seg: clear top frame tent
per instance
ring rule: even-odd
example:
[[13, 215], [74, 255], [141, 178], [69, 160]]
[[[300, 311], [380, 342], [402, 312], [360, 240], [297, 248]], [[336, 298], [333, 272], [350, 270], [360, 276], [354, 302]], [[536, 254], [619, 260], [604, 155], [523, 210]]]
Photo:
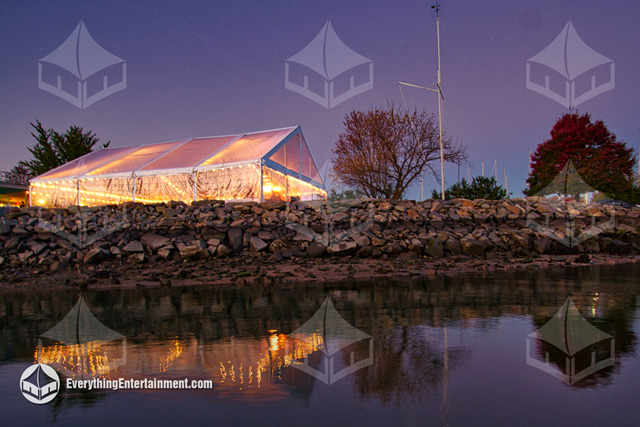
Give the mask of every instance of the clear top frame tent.
[[324, 184], [300, 126], [280, 129], [215, 137], [194, 138], [178, 141], [124, 148], [107, 148], [90, 153], [30, 180], [29, 204], [44, 207], [95, 206], [128, 202], [156, 203], [170, 201], [223, 200], [234, 201], [303, 200], [326, 199]]

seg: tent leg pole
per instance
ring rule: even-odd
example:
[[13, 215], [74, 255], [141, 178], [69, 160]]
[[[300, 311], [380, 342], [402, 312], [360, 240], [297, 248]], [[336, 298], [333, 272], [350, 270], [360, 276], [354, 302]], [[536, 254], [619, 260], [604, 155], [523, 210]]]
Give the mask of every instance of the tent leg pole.
[[263, 167], [263, 163], [264, 162], [260, 161], [260, 203], [264, 203], [264, 180]]
[[136, 203], [136, 179], [137, 178], [133, 177], [132, 188], [132, 202]]
[[77, 206], [80, 206], [81, 199], [80, 194], [80, 181], [78, 178], [76, 182], [77, 192]]
[[197, 199], [196, 184], [197, 177], [197, 173], [193, 172], [192, 174], [193, 184], [193, 192], [192, 197], [194, 203]]

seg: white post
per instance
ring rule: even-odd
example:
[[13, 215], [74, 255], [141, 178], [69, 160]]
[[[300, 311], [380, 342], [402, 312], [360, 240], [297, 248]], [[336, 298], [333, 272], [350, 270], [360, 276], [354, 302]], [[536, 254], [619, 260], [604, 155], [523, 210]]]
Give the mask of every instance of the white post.
[[196, 182], [197, 184], [197, 178], [198, 174], [196, 171], [192, 171], [192, 178], [193, 182], [192, 189], [192, 198], [194, 202], [197, 200], [197, 187]]
[[444, 165], [444, 155], [443, 140], [442, 117], [442, 103], [441, 82], [440, 48], [439, 21], [439, 16], [437, 16], [437, 33], [438, 55], [438, 70], [437, 74], [438, 80], [438, 87], [439, 91], [438, 96], [439, 129], [440, 154], [441, 172], [441, 190], [442, 200], [445, 200], [445, 188]]
[[264, 201], [264, 181], [263, 166], [263, 162], [264, 161], [260, 160], [260, 202], [263, 203]]

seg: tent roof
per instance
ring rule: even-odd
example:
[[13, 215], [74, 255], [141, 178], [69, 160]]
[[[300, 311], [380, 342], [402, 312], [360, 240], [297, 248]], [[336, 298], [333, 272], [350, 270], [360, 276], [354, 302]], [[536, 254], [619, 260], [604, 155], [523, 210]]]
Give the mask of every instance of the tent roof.
[[68, 38], [57, 48], [49, 54], [39, 60], [59, 66], [72, 74], [80, 80], [84, 80], [99, 71], [116, 64], [124, 63], [124, 60], [112, 54], [100, 46], [90, 35], [83, 21], [80, 21], [78, 25]]
[[330, 21], [327, 21], [323, 27], [313, 40], [304, 48], [286, 60], [306, 66], [330, 81], [344, 72], [362, 64], [371, 63], [372, 61], [354, 51], [342, 42], [331, 25]]
[[[263, 161], [269, 167], [304, 180], [322, 188], [323, 184], [301, 129], [297, 126], [278, 129], [232, 135], [196, 138], [162, 143], [122, 148], [107, 148], [92, 152], [30, 180], [31, 183], [70, 179], [110, 177], [126, 177], [150, 175], [167, 175], [214, 169], [230, 165], [254, 164]], [[278, 160], [278, 155], [291, 140], [298, 141], [295, 137], [300, 135], [302, 150], [298, 149], [295, 157], [290, 154], [287, 164]], [[299, 159], [299, 162], [292, 162], [292, 158]]]
[[537, 54], [527, 60], [539, 63], [548, 67], [559, 73], [569, 80], [572, 80], [587, 71], [604, 64], [613, 62], [612, 60], [602, 55], [591, 48], [583, 41], [577, 33], [571, 21], [568, 22], [560, 33], [547, 47]]

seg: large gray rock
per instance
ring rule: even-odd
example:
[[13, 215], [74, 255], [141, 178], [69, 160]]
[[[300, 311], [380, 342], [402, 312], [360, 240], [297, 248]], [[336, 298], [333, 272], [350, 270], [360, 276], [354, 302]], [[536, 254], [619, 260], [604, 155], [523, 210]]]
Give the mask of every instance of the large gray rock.
[[99, 247], [97, 247], [90, 250], [85, 256], [83, 260], [84, 264], [97, 264], [109, 258], [110, 253]]
[[483, 254], [487, 248], [487, 245], [479, 240], [471, 238], [464, 238], [460, 240], [461, 249], [463, 253], [467, 255], [474, 256], [479, 256]]
[[242, 250], [243, 246], [243, 231], [239, 228], [230, 228], [227, 233], [229, 244], [232, 250], [236, 252]]
[[227, 246], [223, 244], [218, 245], [218, 246], [216, 250], [216, 255], [220, 257], [224, 257], [228, 256], [232, 254], [232, 249]]
[[327, 248], [326, 246], [321, 244], [317, 242], [311, 242], [308, 247], [307, 249], [307, 253], [309, 257], [313, 258], [320, 257], [324, 254]]
[[327, 247], [327, 252], [332, 255], [343, 256], [352, 255], [356, 253], [358, 249], [357, 243], [350, 241], [345, 241], [334, 244]]
[[424, 253], [434, 258], [442, 258], [444, 255], [444, 247], [442, 243], [439, 239], [432, 239], [427, 242], [424, 247]]
[[27, 245], [33, 252], [36, 256], [37, 255], [44, 250], [47, 246], [47, 244], [38, 242], [34, 240], [31, 241], [27, 243]]
[[214, 228], [208, 227], [203, 227], [201, 231], [202, 237], [205, 241], [210, 239], [213, 238], [219, 239], [220, 241], [224, 241], [225, 237], [225, 233]]
[[159, 249], [166, 245], [170, 239], [166, 237], [153, 233], [148, 233], [143, 235], [141, 239], [141, 243], [146, 246], [150, 248], [154, 252]]
[[125, 252], [129, 254], [134, 253], [140, 253], [144, 252], [144, 249], [142, 243], [136, 240], [134, 240], [130, 242], [123, 248]]
[[249, 246], [251, 251], [258, 252], [262, 251], [268, 247], [267, 243], [263, 240], [256, 236], [254, 236], [250, 238]]

